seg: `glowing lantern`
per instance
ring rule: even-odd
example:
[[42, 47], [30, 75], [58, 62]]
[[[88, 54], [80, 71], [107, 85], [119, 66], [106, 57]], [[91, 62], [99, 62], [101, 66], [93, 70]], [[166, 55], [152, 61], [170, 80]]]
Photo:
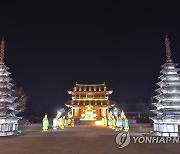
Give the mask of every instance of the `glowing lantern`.
[[95, 113], [94, 112], [93, 117], [96, 117], [98, 115]]
[[81, 117], [83, 117], [84, 119], [85, 115], [84, 112], [83, 114], [82, 112]]

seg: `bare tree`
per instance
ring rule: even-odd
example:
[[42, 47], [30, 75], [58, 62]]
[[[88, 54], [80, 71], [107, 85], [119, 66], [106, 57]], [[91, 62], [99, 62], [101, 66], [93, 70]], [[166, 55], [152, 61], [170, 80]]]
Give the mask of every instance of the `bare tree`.
[[26, 93], [25, 93], [23, 88], [21, 87], [17, 87], [17, 85], [16, 85], [11, 89], [13, 89], [12, 96], [16, 97], [16, 100], [15, 98], [14, 103], [18, 104], [17, 105], [17, 108], [16, 109], [17, 113], [20, 113], [25, 111], [26, 109], [26, 105], [28, 97], [27, 97]]

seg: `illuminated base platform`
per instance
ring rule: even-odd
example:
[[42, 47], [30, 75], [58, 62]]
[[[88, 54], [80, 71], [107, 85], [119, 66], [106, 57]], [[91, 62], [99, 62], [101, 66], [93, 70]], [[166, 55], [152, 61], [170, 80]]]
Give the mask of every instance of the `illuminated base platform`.
[[18, 131], [18, 120], [22, 118], [18, 117], [0, 117], [0, 136], [9, 136], [16, 135], [20, 133], [20, 131]]
[[96, 120], [90, 120], [84, 119], [80, 119], [80, 125], [95, 125]]
[[97, 119], [90, 120], [84, 119], [80, 119], [80, 125], [102, 125], [102, 120], [95, 120]]
[[173, 118], [157, 119], [153, 118], [151, 119], [154, 121], [153, 125], [153, 129], [157, 136], [170, 136], [175, 137], [180, 136], [180, 119], [174, 118]]
[[95, 121], [97, 119], [79, 119], [82, 121]]

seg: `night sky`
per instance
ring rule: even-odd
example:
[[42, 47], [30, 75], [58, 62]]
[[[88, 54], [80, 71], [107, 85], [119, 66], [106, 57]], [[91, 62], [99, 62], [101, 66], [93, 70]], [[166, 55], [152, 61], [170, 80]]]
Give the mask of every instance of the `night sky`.
[[5, 64], [9, 67], [12, 74], [11, 77], [17, 81], [18, 85], [23, 87], [28, 96], [28, 100], [27, 109], [25, 115], [35, 114], [37, 108], [39, 108], [44, 112], [55, 113], [58, 108], [63, 107], [64, 102], [71, 99], [70, 95], [67, 93], [67, 89], [73, 87], [75, 82], [82, 83], [105, 83], [114, 90], [110, 98], [118, 103], [129, 100], [141, 100], [145, 103], [149, 103], [150, 98], [156, 87], [155, 85], [161, 69], [160, 66], [166, 61], [164, 39], [167, 32], [170, 37], [172, 57], [173, 61], [180, 63], [180, 4], [176, 2], [156, 1], [155, 3], [142, 1], [137, 2], [123, 1], [95, 2], [91, 1], [87, 2], [68, 1], [68, 3], [53, 3], [49, 1], [48, 3], [10, 4], [1, 4], [0, 9], [1, 14], [0, 31], [0, 37], [4, 36], [6, 41]]

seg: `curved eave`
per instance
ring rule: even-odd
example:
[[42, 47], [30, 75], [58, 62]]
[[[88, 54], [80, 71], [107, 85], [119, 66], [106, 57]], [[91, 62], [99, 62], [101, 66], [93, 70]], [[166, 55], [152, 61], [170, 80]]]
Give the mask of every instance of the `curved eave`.
[[158, 79], [160, 79], [162, 81], [166, 80], [167, 81], [179, 81], [180, 79], [180, 75], [178, 74], [164, 74], [158, 77]]
[[72, 100], [67, 102], [64, 104], [68, 107], [76, 107], [74, 106], [78, 107], [82, 107], [85, 106], [90, 105], [98, 107], [111, 107], [115, 105], [115, 102], [113, 101], [108, 100], [100, 101], [78, 101]]
[[102, 93], [106, 92], [108, 94], [112, 94], [113, 92], [113, 90], [111, 89], [108, 90], [107, 88], [107, 90], [103, 91], [105, 90], [100, 91], [96, 90], [97, 91], [83, 91], [85, 90], [79, 91], [70, 90], [66, 91], [70, 94], [81, 93]]
[[160, 67], [165, 68], [170, 67], [174, 67], [178, 66], [178, 63], [171, 62], [167, 62]]
[[0, 70], [9, 70], [9, 67], [5, 66], [5, 64], [0, 64]]
[[7, 71], [1, 70], [0, 71], [0, 76], [9, 76], [11, 73]]
[[156, 84], [157, 85], [161, 87], [168, 87], [166, 86], [171, 87], [177, 86], [176, 87], [180, 86], [180, 82], [177, 80], [175, 81], [161, 81]]

